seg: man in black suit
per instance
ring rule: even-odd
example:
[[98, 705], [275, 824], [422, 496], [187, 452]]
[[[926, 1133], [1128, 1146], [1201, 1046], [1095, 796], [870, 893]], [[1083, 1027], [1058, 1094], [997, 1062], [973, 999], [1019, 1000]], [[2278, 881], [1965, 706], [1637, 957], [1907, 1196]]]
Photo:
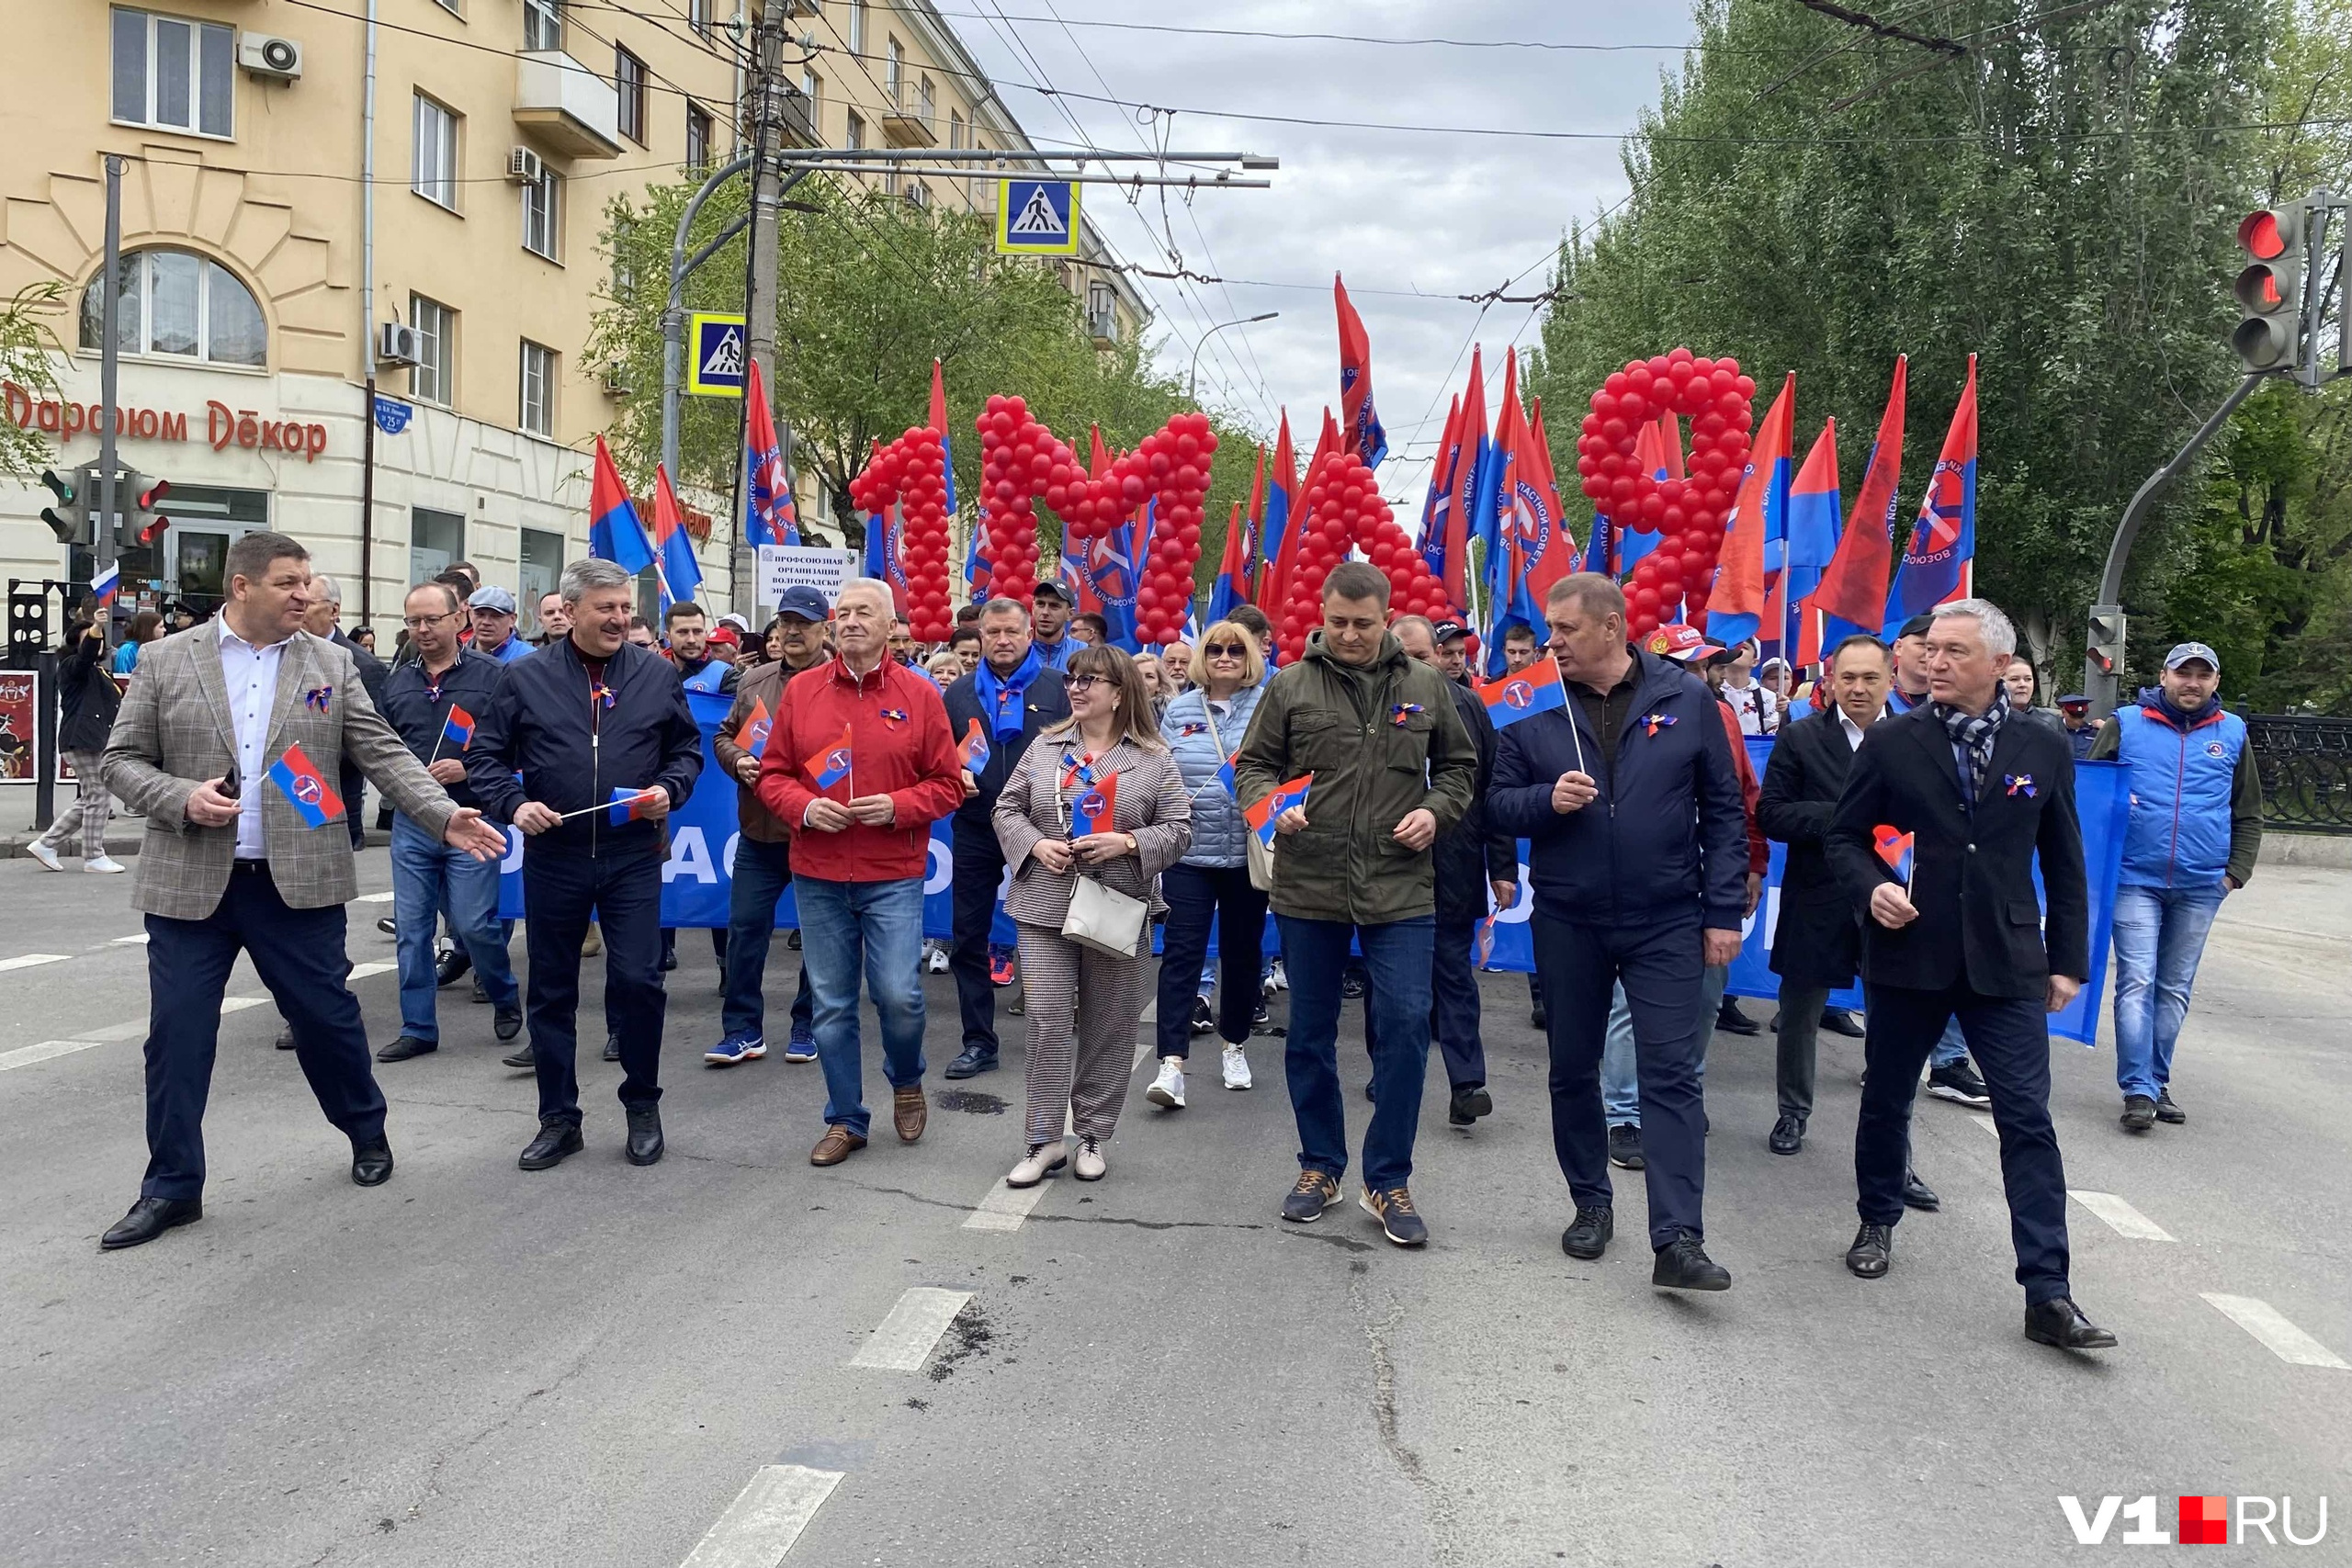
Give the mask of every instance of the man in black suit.
[[[1829, 863], [1852, 901], [1868, 907], [1861, 961], [1869, 993], [1864, 1086], [1855, 1150], [1860, 1225], [1845, 1261], [1858, 1278], [1881, 1278], [1888, 1269], [1907, 1155], [1909, 1117], [1919, 1075], [1937, 1037], [1955, 1016], [1989, 1084], [2030, 1340], [2072, 1349], [2113, 1347], [2115, 1336], [2091, 1323], [2071, 1301], [2063, 1165], [2050, 1113], [2047, 1016], [2073, 999], [2089, 968], [2086, 874], [2074, 796], [2072, 752], [2060, 731], [2013, 710], [1999, 677], [2017, 644], [2011, 622], [1990, 602], [1965, 598], [1937, 607], [1925, 643], [1931, 700], [1865, 734], [1825, 842]], [[2048, 902], [2046, 923], [2032, 884], [2037, 857]]]
[[[964, 804], [953, 817], [952, 951], [950, 962], [958, 994], [964, 1045], [944, 1074], [950, 1079], [967, 1078], [999, 1066], [989, 945], [1005, 862], [992, 822], [993, 807], [1007, 779], [1037, 733], [1068, 717], [1070, 711], [1061, 675], [1034, 638], [1029, 611], [1017, 600], [991, 599], [978, 619], [983, 655], [981, 668], [952, 683], [944, 694], [952, 737], [966, 759]], [[976, 736], [987, 750], [978, 767], [970, 766]]]

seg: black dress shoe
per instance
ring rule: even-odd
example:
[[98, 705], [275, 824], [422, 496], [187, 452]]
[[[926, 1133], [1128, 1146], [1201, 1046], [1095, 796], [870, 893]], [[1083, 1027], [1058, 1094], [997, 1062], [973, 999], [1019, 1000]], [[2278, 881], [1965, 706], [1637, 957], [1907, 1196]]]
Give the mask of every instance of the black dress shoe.
[[1564, 1231], [1560, 1241], [1563, 1250], [1569, 1257], [1587, 1261], [1600, 1259], [1613, 1234], [1613, 1207], [1604, 1205], [1577, 1208], [1573, 1224]]
[[1719, 1030], [1744, 1036], [1754, 1036], [1760, 1032], [1760, 1026], [1742, 1011], [1733, 998], [1726, 997], [1721, 1006], [1713, 1027]]
[[481, 976], [477, 974], [470, 987], [469, 998], [469, 1002], [478, 1005], [488, 1005], [492, 1000], [483, 984]]
[[1850, 1038], [1864, 1038], [1865, 1030], [1849, 1010], [1839, 1008], [1825, 1008], [1821, 1017], [1820, 1028], [1830, 1032]]
[[519, 1070], [533, 1070], [535, 1066], [535, 1058], [532, 1046], [527, 1042], [516, 1051], [502, 1058], [502, 1065]]
[[494, 1031], [496, 1038], [502, 1042], [512, 1041], [519, 1035], [524, 1022], [524, 1016], [520, 1008], [499, 1008], [494, 1014]]
[[1781, 1012], [1777, 1009], [1765, 1026], [1766, 1031], [1776, 1035], [1780, 1032], [1781, 1022]]
[[276, 1049], [288, 1051], [295, 1049], [296, 1043], [292, 1026], [288, 1024], [281, 1030], [275, 1041]]
[[1548, 1030], [1547, 1015], [1544, 1004], [1539, 996], [1532, 1001], [1531, 1011], [1531, 1022], [1532, 1027], [1539, 1031]]
[[952, 1080], [969, 1078], [984, 1072], [997, 1070], [1001, 1065], [996, 1052], [984, 1052], [977, 1045], [965, 1047], [944, 1069], [944, 1077]]
[[1880, 1279], [1887, 1273], [1891, 1263], [1892, 1226], [1864, 1222], [1860, 1227], [1843, 1260], [1850, 1272], [1861, 1279]]
[[458, 946], [441, 957], [436, 965], [436, 986], [440, 987], [450, 986], [469, 973], [472, 967], [472, 960], [465, 948]]
[[389, 1179], [394, 1168], [393, 1156], [387, 1141], [380, 1137], [369, 1142], [354, 1141], [351, 1176], [355, 1184], [364, 1187], [379, 1186]]
[[1732, 1280], [1728, 1270], [1710, 1258], [1699, 1239], [1686, 1232], [1671, 1244], [1656, 1251], [1652, 1285], [1674, 1289], [1717, 1292], [1727, 1290]]
[[628, 1127], [626, 1156], [630, 1165], [649, 1166], [662, 1159], [665, 1145], [658, 1107], [651, 1105], [629, 1107], [626, 1112]]
[[580, 1128], [564, 1119], [542, 1118], [539, 1133], [518, 1157], [518, 1168], [527, 1171], [542, 1170], [552, 1168], [572, 1154], [580, 1153], [584, 1146]]
[[609, 1033], [601, 1058], [607, 1063], [617, 1063], [621, 1058], [620, 1042], [617, 1033]]
[[402, 1034], [376, 1053], [376, 1060], [379, 1063], [396, 1063], [437, 1051], [437, 1042], [423, 1040], [408, 1034]]
[[1457, 1086], [1450, 1092], [1449, 1122], [1453, 1125], [1470, 1125], [1479, 1118], [1492, 1113], [1493, 1104], [1490, 1094], [1483, 1084]]
[[2155, 1115], [2159, 1122], [2169, 1124], [2183, 1124], [2187, 1119], [2185, 1111], [2174, 1102], [2167, 1089], [2161, 1089], [2156, 1101]]
[[1902, 1191], [1903, 1201], [1906, 1207], [1927, 1212], [1935, 1212], [1940, 1209], [1939, 1196], [1912, 1171], [1906, 1168]]
[[1792, 1156], [1801, 1151], [1806, 1128], [1805, 1118], [1784, 1113], [1777, 1121], [1768, 1138], [1768, 1146], [1774, 1155]]
[[2068, 1297], [2059, 1297], [2027, 1307], [2025, 1314], [2025, 1335], [2031, 1341], [2058, 1348], [2077, 1350], [2113, 1348], [2118, 1342], [2115, 1334], [2090, 1322]]
[[2121, 1124], [2126, 1130], [2137, 1133], [2147, 1131], [2154, 1125], [2157, 1111], [2156, 1101], [2143, 1095], [2132, 1095], [2126, 1097], [2124, 1109], [2120, 1118]]
[[396, 936], [397, 931], [394, 919], [391, 916], [379, 918], [375, 927], [383, 934], [389, 936]]
[[120, 1222], [103, 1235], [100, 1245], [107, 1251], [134, 1247], [151, 1241], [170, 1228], [189, 1224], [202, 1217], [201, 1201], [143, 1197], [136, 1201]]

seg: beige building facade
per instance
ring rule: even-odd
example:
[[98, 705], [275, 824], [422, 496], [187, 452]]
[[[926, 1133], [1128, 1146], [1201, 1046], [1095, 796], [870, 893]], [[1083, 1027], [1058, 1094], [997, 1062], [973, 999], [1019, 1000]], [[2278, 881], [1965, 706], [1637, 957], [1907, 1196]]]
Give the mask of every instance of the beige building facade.
[[[586, 552], [590, 452], [625, 395], [580, 354], [610, 276], [597, 237], [605, 201], [732, 156], [754, 3], [734, 0], [655, 0], [642, 11], [541, 0], [170, 0], [157, 7], [52, 0], [12, 8], [15, 51], [42, 63], [40, 85], [0, 104], [0, 292], [53, 279], [68, 291], [59, 396], [0, 386], [0, 416], [53, 435], [61, 469], [96, 458], [106, 154], [125, 158], [118, 276], [119, 460], [173, 483], [163, 536], [124, 558], [124, 594], [176, 596], [209, 609], [229, 541], [253, 527], [292, 533], [344, 586], [346, 627], [366, 616], [389, 649], [406, 585], [458, 558], [518, 594], [527, 620], [564, 562]], [[801, 1], [787, 28], [820, 46], [798, 74], [809, 135], [827, 145], [1024, 148], [1028, 143], [945, 23], [929, 5]], [[0, 570], [12, 578], [87, 581], [87, 551], [68, 551], [40, 519], [46, 491], [0, 483]], [[1080, 264], [1063, 272], [1111, 337], [1140, 329], [1140, 300], [1114, 270]], [[933, 178], [888, 182], [908, 200], [988, 204], [992, 184]], [[729, 606], [727, 525], [703, 547], [706, 602]], [[371, 370], [383, 412], [373, 434], [371, 526], [362, 529]]]

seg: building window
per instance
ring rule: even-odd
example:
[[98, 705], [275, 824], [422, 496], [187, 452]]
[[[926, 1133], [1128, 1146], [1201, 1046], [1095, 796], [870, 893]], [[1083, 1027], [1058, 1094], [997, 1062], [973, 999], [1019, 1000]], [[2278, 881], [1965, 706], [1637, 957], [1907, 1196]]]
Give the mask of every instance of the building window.
[[808, 102], [808, 107], [811, 123], [817, 122], [821, 107], [823, 84], [821, 79], [815, 72], [804, 68], [801, 79], [801, 90]]
[[847, 116], [845, 144], [849, 150], [864, 150], [866, 146], [865, 123], [861, 116], [852, 110]]
[[952, 150], [962, 150], [966, 145], [966, 125], [960, 111], [951, 108], [949, 118], [948, 146]]
[[518, 403], [518, 428], [543, 436], [552, 436], [552, 403], [554, 395], [557, 356], [554, 349], [523, 339], [520, 351], [520, 390]]
[[919, 178], [910, 177], [905, 191], [906, 199], [913, 206], [919, 209], [926, 209], [930, 204], [930, 195], [924, 183]]
[[713, 27], [713, 14], [712, 0], [687, 0], [687, 19], [695, 32], [706, 37], [710, 36]]
[[850, 0], [848, 21], [848, 45], [852, 55], [864, 55], [866, 45], [866, 0]]
[[119, 122], [180, 130], [225, 140], [231, 136], [234, 75], [234, 28], [116, 7], [112, 13], [112, 118]]
[[903, 45], [893, 36], [888, 39], [888, 60], [885, 85], [889, 108], [895, 112], [904, 107], [904, 84], [905, 60]]
[[1087, 312], [1090, 334], [1097, 339], [1114, 340], [1118, 337], [1115, 291], [1110, 284], [1097, 280], [1089, 282]]
[[918, 85], [918, 115], [927, 129], [934, 120], [936, 94], [933, 80], [926, 73], [920, 76]]
[[540, 602], [547, 593], [557, 592], [563, 562], [565, 537], [560, 533], [526, 527], [519, 530], [518, 573], [517, 580], [519, 608], [518, 635], [534, 638], [542, 633], [538, 616]]
[[689, 102], [686, 108], [685, 144], [685, 164], [691, 169], [704, 169], [709, 164], [712, 122], [709, 114], [698, 106]]
[[411, 583], [425, 582], [447, 570], [452, 563], [465, 558], [465, 518], [463, 514], [421, 508], [412, 509]]
[[522, 242], [525, 248], [550, 261], [560, 260], [559, 246], [560, 218], [560, 177], [552, 168], [545, 168], [539, 179], [521, 186]]
[[462, 11], [459, 0], [436, 0], [440, 5], [453, 15], [462, 17]]
[[445, 305], [413, 293], [410, 302], [410, 323], [420, 338], [418, 362], [410, 369], [409, 390], [414, 399], [447, 406], [454, 402], [455, 337], [456, 313]]
[[562, 0], [523, 0], [524, 39], [523, 47], [526, 51], [560, 51], [563, 46]]
[[[118, 350], [124, 353], [177, 356], [223, 365], [260, 367], [266, 365], [267, 333], [265, 319], [254, 295], [228, 269], [207, 257], [185, 251], [151, 248], [120, 257], [115, 277]], [[103, 275], [92, 278], [81, 303], [79, 346], [95, 350], [103, 346]]]
[[453, 211], [458, 208], [458, 118], [453, 112], [420, 93], [414, 96], [412, 191]]
[[618, 127], [620, 133], [642, 146], [647, 144], [647, 72], [644, 62], [625, 48], [616, 45], [616, 84], [618, 104]]

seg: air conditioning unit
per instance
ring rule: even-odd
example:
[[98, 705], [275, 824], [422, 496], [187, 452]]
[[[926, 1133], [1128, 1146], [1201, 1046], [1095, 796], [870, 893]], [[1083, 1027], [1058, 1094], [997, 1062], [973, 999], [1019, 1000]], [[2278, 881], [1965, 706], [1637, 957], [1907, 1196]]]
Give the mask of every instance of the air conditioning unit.
[[507, 169], [508, 180], [520, 185], [537, 185], [543, 181], [547, 171], [544, 160], [537, 152], [526, 146], [518, 145], [511, 149]]
[[413, 327], [396, 321], [388, 321], [380, 324], [377, 355], [379, 363], [412, 366], [422, 363], [424, 350], [422, 334]]
[[302, 72], [302, 48], [299, 42], [290, 39], [243, 33], [239, 39], [239, 64], [250, 73], [288, 82], [299, 79]]

